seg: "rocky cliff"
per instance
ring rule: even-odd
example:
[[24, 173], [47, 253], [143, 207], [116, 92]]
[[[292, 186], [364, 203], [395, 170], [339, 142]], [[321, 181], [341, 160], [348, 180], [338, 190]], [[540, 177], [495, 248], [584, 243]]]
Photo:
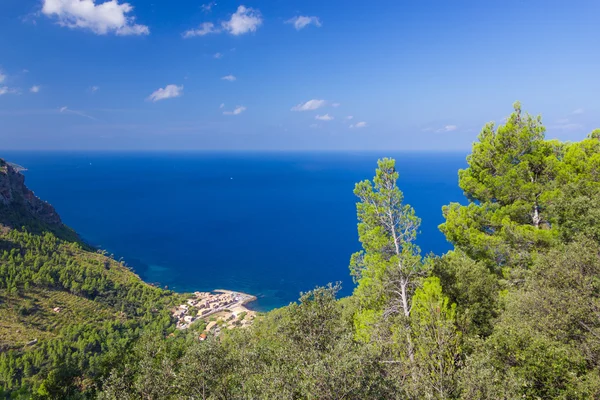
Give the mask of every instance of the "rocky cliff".
[[4, 160], [0, 158], [0, 224], [10, 227], [19, 227], [33, 223], [38, 228], [50, 228], [52, 230], [65, 228], [56, 210], [49, 204], [36, 197], [34, 193], [25, 186], [25, 177], [8, 163]]

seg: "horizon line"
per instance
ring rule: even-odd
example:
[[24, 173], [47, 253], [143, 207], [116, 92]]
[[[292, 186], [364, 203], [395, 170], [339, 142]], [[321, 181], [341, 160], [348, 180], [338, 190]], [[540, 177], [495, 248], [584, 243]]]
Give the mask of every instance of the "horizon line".
[[18, 152], [21, 153], [27, 152], [32, 153], [125, 153], [376, 153], [383, 152], [406, 153], [463, 153], [473, 151], [470, 147], [469, 149], [393, 149], [368, 149], [364, 150], [358, 149], [5, 149], [0, 152], [0, 158], [2, 153]]

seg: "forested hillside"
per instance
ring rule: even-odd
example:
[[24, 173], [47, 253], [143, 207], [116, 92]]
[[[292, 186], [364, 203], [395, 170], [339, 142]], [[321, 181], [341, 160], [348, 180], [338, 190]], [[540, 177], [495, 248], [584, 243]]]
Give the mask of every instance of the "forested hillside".
[[[201, 342], [186, 335], [170, 335], [173, 326], [165, 309], [173, 295], [145, 284], [118, 263], [49, 232], [28, 232], [22, 229], [5, 229], [1, 235], [0, 296], [1, 329], [0, 386], [15, 396], [42, 398], [168, 399], [600, 399], [600, 129], [576, 143], [547, 140], [541, 118], [525, 114], [518, 103], [504, 125], [486, 124], [475, 142], [466, 169], [458, 172], [458, 183], [468, 199], [464, 204], [449, 204], [442, 211], [446, 221], [439, 227], [455, 248], [444, 255], [423, 255], [416, 244], [421, 220], [404, 200], [393, 159], [380, 159], [374, 179], [356, 184], [358, 233], [363, 249], [350, 257], [350, 272], [356, 285], [353, 296], [337, 300], [337, 283], [302, 294], [298, 302], [264, 315], [249, 329], [237, 329]], [[53, 306], [60, 305], [61, 313], [52, 313]], [[27, 345], [34, 337], [40, 343]]]
[[18, 398], [76, 398], [93, 396], [105, 375], [113, 368], [120, 364], [122, 355], [127, 352], [143, 331], [155, 329], [161, 333], [173, 328], [168, 308], [178, 297], [169, 292], [145, 284], [125, 266], [100, 252], [95, 252], [79, 240], [76, 234], [64, 225], [52, 207], [35, 197], [23, 184], [23, 178], [11, 166], [0, 160], [0, 274], [0, 393]]

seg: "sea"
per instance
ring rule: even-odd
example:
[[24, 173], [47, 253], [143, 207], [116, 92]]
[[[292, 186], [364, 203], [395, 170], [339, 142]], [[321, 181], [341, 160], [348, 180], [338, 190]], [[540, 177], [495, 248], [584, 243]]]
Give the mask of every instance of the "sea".
[[39, 196], [54, 206], [66, 224], [75, 229], [85, 241], [123, 260], [145, 281], [180, 292], [207, 291], [218, 289], [234, 290], [256, 295], [257, 301], [249, 305], [259, 311], [267, 311], [296, 301], [301, 293], [332, 282], [342, 282], [341, 296], [350, 295], [354, 288], [348, 267], [351, 255], [361, 249], [357, 234], [356, 201], [353, 191], [356, 182], [374, 177], [378, 157], [395, 157], [400, 175], [399, 187], [422, 221], [418, 242], [424, 255], [431, 252], [440, 255], [452, 248], [438, 228], [443, 221], [442, 207], [448, 203], [465, 201], [458, 184], [458, 170], [466, 166], [466, 153], [388, 152], [279, 152], [261, 153], [239, 152], [11, 152], [1, 152], [0, 157], [25, 167], [26, 185]]

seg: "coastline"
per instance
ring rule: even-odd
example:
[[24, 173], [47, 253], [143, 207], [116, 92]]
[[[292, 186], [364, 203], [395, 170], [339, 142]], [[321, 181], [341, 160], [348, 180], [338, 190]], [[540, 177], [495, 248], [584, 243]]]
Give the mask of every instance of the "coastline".
[[233, 309], [237, 309], [240, 311], [245, 311], [247, 312], [252, 310], [246, 307], [247, 304], [257, 301], [257, 297], [246, 293], [224, 289], [216, 289], [212, 291], [214, 293], [231, 294], [235, 296], [240, 296], [241, 300], [237, 306], [233, 307]]
[[[177, 321], [177, 329], [183, 330], [189, 328], [195, 321], [204, 320], [212, 328], [219, 321], [230, 328], [237, 326], [249, 326], [258, 313], [245, 307], [246, 304], [256, 300], [256, 296], [251, 295], [241, 292], [222, 289], [216, 289], [210, 292], [197, 292], [186, 294], [190, 297], [184, 303], [171, 310], [172, 315]], [[210, 331], [209, 327], [206, 331]]]

